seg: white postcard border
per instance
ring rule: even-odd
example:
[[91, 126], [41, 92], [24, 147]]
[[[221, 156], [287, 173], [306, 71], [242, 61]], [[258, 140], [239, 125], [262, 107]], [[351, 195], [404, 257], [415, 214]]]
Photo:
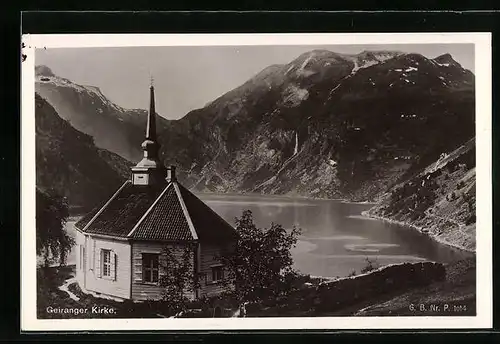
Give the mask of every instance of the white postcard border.
[[[491, 32], [475, 33], [410, 33], [274, 34], [76, 34], [23, 35], [24, 47], [21, 52], [27, 57], [22, 63], [21, 148], [21, 330], [26, 331], [105, 331], [128, 330], [269, 330], [288, 329], [292, 330], [307, 329], [419, 329], [490, 328], [492, 324], [492, 211], [491, 128], [492, 104], [491, 92]], [[157, 46], [188, 46], [211, 45], [223, 46], [262, 45], [301, 45], [382, 44], [424, 44], [468, 43], [475, 44], [476, 126], [476, 188], [477, 230], [476, 234], [477, 284], [477, 315], [473, 317], [448, 316], [376, 317], [312, 317], [258, 318], [138, 319], [36, 319], [36, 294], [35, 173], [35, 123], [34, 119], [35, 105], [34, 99], [35, 89], [35, 48], [59, 48]]]

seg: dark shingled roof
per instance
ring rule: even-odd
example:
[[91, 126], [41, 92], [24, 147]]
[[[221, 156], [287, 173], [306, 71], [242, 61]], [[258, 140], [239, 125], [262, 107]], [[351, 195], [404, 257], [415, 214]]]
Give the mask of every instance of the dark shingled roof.
[[160, 198], [151, 211], [144, 219], [130, 237], [135, 239], [150, 240], [173, 240], [177, 241], [190, 240], [194, 240], [185, 215], [173, 184], [171, 184], [165, 193]]
[[85, 215], [78, 221], [75, 223], [75, 227], [81, 230], [88, 224], [97, 213], [104, 205], [104, 203], [94, 208]]
[[133, 185], [129, 180], [103, 207], [95, 209], [81, 219], [76, 225], [78, 229], [83, 230], [88, 223], [85, 233], [105, 235], [140, 240], [169, 241], [189, 241], [198, 239], [203, 242], [211, 242], [218, 243], [237, 238], [236, 230], [192, 193], [177, 182], [167, 184], [148, 186]]
[[200, 241], [212, 241], [219, 242], [237, 238], [237, 234], [234, 228], [221, 217], [207, 205], [183, 186], [178, 184], [182, 196], [197, 234]]
[[128, 182], [104, 208], [102, 212], [93, 220], [85, 231], [86, 233], [107, 235], [121, 237], [126, 237], [164, 189], [166, 185], [162, 187], [157, 186], [138, 186]]

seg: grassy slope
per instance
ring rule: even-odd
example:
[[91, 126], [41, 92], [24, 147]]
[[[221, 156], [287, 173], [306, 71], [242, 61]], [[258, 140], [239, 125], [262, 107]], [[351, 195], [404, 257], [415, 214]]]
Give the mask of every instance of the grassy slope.
[[[78, 297], [79, 301], [72, 300], [67, 293], [58, 289], [67, 279], [75, 276], [75, 265], [58, 268], [37, 269], [37, 317], [40, 319], [61, 319], [84, 318], [157, 318], [159, 317], [154, 310], [148, 308], [148, 304], [140, 305], [136, 305], [130, 302], [119, 302], [95, 297], [82, 293], [76, 283], [70, 284], [68, 289]], [[53, 308], [85, 308], [90, 310], [85, 314], [76, 315], [72, 314], [57, 314], [46, 312], [49, 306]], [[108, 307], [116, 310], [116, 315], [108, 314], [94, 314], [90, 311], [95, 307]]]
[[[475, 214], [476, 197], [475, 190], [476, 183], [475, 168], [475, 140], [472, 139], [429, 166], [420, 173], [407, 181], [395, 187], [385, 195], [380, 204], [370, 209], [367, 215], [405, 224], [427, 233], [440, 242], [475, 252], [476, 219]], [[427, 287], [409, 291], [401, 295], [394, 295], [384, 300], [377, 300], [365, 305], [365, 309], [353, 311], [357, 315], [475, 315], [476, 277], [475, 257], [447, 265], [447, 281], [433, 284]], [[419, 305], [424, 304], [426, 309], [422, 311], [411, 311], [409, 304]], [[428, 309], [431, 304], [442, 306], [439, 312]], [[449, 305], [447, 310], [443, 309], [445, 304]], [[463, 306], [456, 309], [452, 306]]]
[[[400, 295], [394, 295], [385, 299], [375, 301], [361, 309], [353, 311], [353, 315], [360, 316], [409, 316], [413, 315], [424, 316], [456, 316], [463, 315], [472, 316], [476, 314], [476, 290], [475, 286], [476, 278], [476, 271], [475, 258], [471, 258], [448, 265], [446, 269], [447, 273], [446, 280], [442, 282], [437, 282], [425, 287], [410, 290]], [[431, 305], [440, 306], [438, 311], [431, 309]], [[410, 305], [415, 305], [415, 310], [411, 309]], [[426, 309], [420, 309], [421, 304]]]
[[399, 222], [416, 228], [434, 237], [438, 241], [470, 251], [475, 251], [476, 220], [475, 216], [476, 196], [475, 145], [472, 139], [435, 163], [430, 165], [419, 174], [392, 189], [385, 195], [380, 204], [367, 211], [369, 216], [378, 217]]
[[[421, 287], [390, 293], [386, 293], [382, 296], [372, 298], [332, 312], [324, 313], [308, 310], [299, 304], [291, 307], [285, 314], [274, 307], [268, 307], [260, 305], [258, 310], [249, 309], [248, 316], [252, 317], [289, 316], [421, 316], [440, 315], [444, 316], [475, 315], [476, 300], [475, 279], [476, 270], [474, 257], [450, 264], [446, 268], [446, 281], [436, 282], [425, 287]], [[74, 266], [60, 268], [38, 269], [38, 293], [37, 300], [38, 318], [42, 319], [81, 318], [152, 318], [162, 317], [158, 314], [170, 315], [160, 308], [160, 304], [155, 302], [147, 303], [120, 302], [98, 298], [83, 293], [75, 283], [69, 285], [69, 290], [78, 297], [78, 301], [72, 300], [67, 293], [57, 289], [65, 280], [74, 276]], [[46, 310], [48, 306], [70, 308], [88, 308], [89, 312], [75, 316], [71, 314], [49, 314]], [[116, 315], [92, 314], [90, 310], [93, 306], [102, 307], [109, 307], [116, 310]], [[440, 306], [440, 311], [433, 311], [431, 305]], [[199, 313], [198, 317], [210, 317], [210, 315]], [[420, 310], [420, 305], [424, 305], [426, 310]], [[410, 305], [415, 305], [415, 310], [410, 309]]]

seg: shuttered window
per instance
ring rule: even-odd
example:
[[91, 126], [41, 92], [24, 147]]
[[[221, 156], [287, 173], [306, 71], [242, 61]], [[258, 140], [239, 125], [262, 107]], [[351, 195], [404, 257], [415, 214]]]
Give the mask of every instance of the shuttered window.
[[152, 283], [157, 283], [159, 276], [159, 254], [147, 253], [142, 253], [142, 278], [143, 282]]
[[102, 252], [102, 258], [101, 256], [102, 266], [102, 276], [105, 277], [111, 277], [111, 251], [109, 250], [104, 250], [104, 249], [100, 252]]
[[79, 250], [80, 248], [79, 255], [79, 269], [82, 270], [83, 270], [84, 251], [84, 247], [83, 245], [79, 245]]
[[97, 272], [99, 277], [107, 279], [116, 280], [117, 264], [117, 256], [112, 250], [104, 249], [100, 249], [99, 259], [100, 261], [98, 265], [99, 269]]

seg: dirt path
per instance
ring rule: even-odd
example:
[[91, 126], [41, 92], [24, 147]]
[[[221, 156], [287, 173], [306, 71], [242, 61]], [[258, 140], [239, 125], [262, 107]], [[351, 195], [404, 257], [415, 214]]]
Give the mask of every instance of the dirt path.
[[79, 301], [80, 300], [75, 294], [70, 291], [69, 292], [68, 286], [71, 284], [76, 282], [76, 277], [72, 277], [64, 281], [63, 285], [59, 286], [58, 289], [62, 291], [67, 293], [70, 298], [75, 301]]

